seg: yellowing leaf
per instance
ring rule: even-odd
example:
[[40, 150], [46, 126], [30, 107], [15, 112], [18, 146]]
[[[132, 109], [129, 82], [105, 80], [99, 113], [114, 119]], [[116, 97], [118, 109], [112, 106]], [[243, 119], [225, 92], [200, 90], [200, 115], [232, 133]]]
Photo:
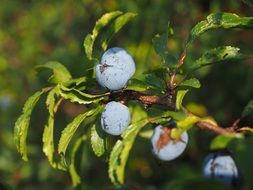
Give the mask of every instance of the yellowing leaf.
[[190, 129], [191, 128], [193, 124], [198, 123], [196, 122], [200, 121], [200, 118], [194, 115], [190, 115], [185, 118], [186, 119], [180, 120], [178, 121], [177, 124], [178, 127], [183, 129], [186, 130]]
[[179, 109], [181, 108], [183, 99], [186, 94], [188, 91], [189, 90], [179, 90], [177, 91], [176, 100], [176, 109], [180, 110]]

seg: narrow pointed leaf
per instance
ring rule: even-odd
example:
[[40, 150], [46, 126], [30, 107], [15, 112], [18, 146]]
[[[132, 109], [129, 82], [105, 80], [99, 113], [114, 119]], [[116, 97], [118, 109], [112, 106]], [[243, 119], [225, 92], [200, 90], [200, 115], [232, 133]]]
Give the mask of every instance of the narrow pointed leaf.
[[179, 109], [181, 108], [183, 99], [186, 94], [188, 91], [189, 90], [178, 90], [176, 97], [176, 109], [180, 110]]
[[176, 63], [177, 63], [177, 60], [173, 55], [169, 54], [168, 49], [168, 37], [171, 35], [173, 35], [173, 30], [170, 26], [170, 23], [168, 23], [167, 31], [161, 34], [157, 34], [152, 40], [153, 46], [155, 51], [162, 59], [163, 63], [170, 67], [171, 66]]
[[55, 113], [56, 97], [57, 94], [59, 89], [56, 86], [54, 89], [50, 91], [47, 97], [46, 102], [47, 107], [49, 112], [49, 115], [48, 120], [43, 132], [43, 139], [42, 137], [43, 145], [43, 151], [47, 157], [49, 162], [53, 168], [57, 168], [61, 169], [66, 170], [66, 165], [63, 163], [58, 163], [55, 161], [54, 154], [55, 150], [54, 143], [54, 117]]
[[110, 25], [108, 29], [104, 34], [103, 32], [103, 36], [101, 40], [101, 47], [104, 49], [102, 50], [106, 50], [108, 46], [108, 44], [116, 33], [120, 31], [120, 29], [124, 26], [136, 16], [137, 14], [129, 12], [124, 14], [123, 14], [117, 17]]
[[15, 124], [14, 131], [14, 140], [16, 147], [18, 151], [21, 155], [23, 160], [27, 161], [28, 160], [27, 153], [27, 144], [26, 144], [28, 129], [30, 122], [30, 118], [33, 110], [40, 97], [45, 91], [42, 90], [37, 92], [30, 97], [29, 97], [24, 106], [23, 109], [22, 113], [17, 120]]
[[105, 153], [106, 149], [105, 145], [106, 137], [105, 132], [103, 131], [100, 125], [100, 122], [98, 122], [92, 126], [91, 131], [91, 145], [92, 149], [96, 156], [100, 157], [101, 156]]
[[50, 164], [53, 168], [56, 168], [57, 166], [54, 160], [54, 117], [51, 115], [49, 115], [48, 120], [43, 132], [43, 139], [42, 137], [43, 145], [43, 151], [44, 153], [47, 157]]
[[98, 114], [101, 110], [101, 106], [98, 106], [97, 108], [90, 110], [84, 113], [80, 114], [76, 117], [74, 118], [72, 122], [68, 124], [64, 130], [62, 132], [59, 142], [58, 149], [58, 153], [64, 156], [67, 148], [69, 144], [69, 143], [76, 131], [80, 125], [86, 118], [91, 116], [95, 114]]
[[212, 49], [205, 53], [197, 60], [189, 65], [185, 65], [188, 67], [192, 70], [198, 69], [199, 68], [203, 66], [210, 65], [216, 63], [233, 59], [241, 59], [245, 57], [241, 54], [239, 52], [240, 49], [236, 47], [226, 46], [223, 47], [219, 47]]
[[120, 185], [124, 183], [124, 172], [129, 153], [132, 147], [136, 137], [139, 132], [148, 122], [147, 120], [143, 121], [143, 120], [131, 125], [130, 125], [122, 135], [123, 140], [118, 140], [113, 148], [110, 155], [109, 162], [109, 168], [108, 173], [109, 171], [109, 176], [113, 184], [118, 185]]
[[205, 32], [211, 29], [221, 28], [225, 29], [234, 28], [253, 28], [253, 17], [241, 17], [235, 14], [231, 13], [228, 13], [222, 12], [220, 13], [214, 13], [207, 16], [206, 20], [200, 22], [192, 29], [188, 39], [187, 42], [187, 46], [193, 42], [194, 40], [195, 39]]
[[[165, 113], [152, 119], [144, 119], [132, 124], [125, 130], [121, 136], [122, 136], [122, 140], [118, 140], [114, 146], [111, 152], [109, 160], [109, 171], [108, 169], [109, 176], [113, 184], [118, 185], [122, 185], [124, 182], [124, 172], [130, 150], [131, 150], [136, 138], [136, 137], [143, 127], [149, 123], [155, 123], [162, 118], [166, 117], [170, 117], [175, 119], [177, 120], [185, 118], [185, 114], [181, 113], [183, 112], [178, 112], [166, 111]], [[189, 121], [185, 121], [183, 124]]]
[[75, 187], [81, 183], [81, 178], [80, 174], [81, 166], [81, 160], [83, 152], [83, 146], [86, 139], [86, 138], [87, 137], [83, 136], [79, 138], [78, 138], [75, 143], [71, 152], [71, 163], [69, 167], [69, 171], [72, 181], [73, 186]]
[[120, 177], [124, 176], [124, 173], [120, 172], [123, 170], [119, 171], [122, 167], [123, 167], [121, 163], [120, 156], [123, 149], [123, 142], [120, 140], [118, 140], [115, 144], [110, 154], [109, 165], [108, 174], [109, 172], [109, 177], [111, 181], [114, 185], [119, 185], [124, 183], [122, 182], [120, 182], [119, 179]]
[[73, 90], [71, 89], [75, 88], [81, 84], [85, 83], [87, 82], [87, 78], [85, 77], [81, 77], [79, 78], [71, 79], [61, 84], [60, 86], [63, 86], [69, 89], [69, 90]]
[[85, 39], [83, 45], [84, 45], [84, 49], [87, 56], [87, 58], [91, 60], [93, 57], [93, 46], [96, 39], [99, 34], [100, 31], [109, 24], [116, 18], [123, 13], [119, 11], [114, 11], [116, 12], [112, 12], [104, 14], [96, 23], [94, 28], [92, 32], [92, 34], [88, 34]]
[[94, 95], [86, 93], [74, 88], [71, 89], [67, 88], [62, 85], [60, 85], [60, 90], [59, 92], [61, 96], [65, 99], [67, 99], [71, 101], [72, 102], [76, 102], [80, 104], [87, 104], [96, 103], [104, 99], [104, 94], [100, 95]]
[[66, 67], [61, 64], [61, 63], [54, 61], [50, 61], [45, 64], [37, 66], [37, 68], [44, 68], [51, 69], [53, 71], [53, 75], [50, 78], [50, 82], [54, 83], [55, 84], [68, 81], [69, 80], [72, 78], [71, 74], [69, 72]]
[[54, 110], [56, 99], [55, 97], [59, 91], [60, 90], [56, 87], [52, 89], [48, 94], [46, 101], [46, 105], [50, 115], [53, 116], [54, 116]]
[[168, 53], [167, 45], [168, 39], [168, 34], [166, 33], [162, 34], [158, 34], [154, 37], [152, 41], [153, 43], [154, 48], [156, 52], [163, 60], [164, 61], [166, 60], [166, 56]]

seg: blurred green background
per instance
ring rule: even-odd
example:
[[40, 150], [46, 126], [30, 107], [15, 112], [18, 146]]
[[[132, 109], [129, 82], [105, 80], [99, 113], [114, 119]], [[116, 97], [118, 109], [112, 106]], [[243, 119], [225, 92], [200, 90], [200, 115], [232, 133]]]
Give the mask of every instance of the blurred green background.
[[[118, 33], [109, 46], [120, 46], [126, 48], [133, 56], [137, 65], [136, 77], [143, 72], [161, 65], [159, 57], [155, 53], [152, 47], [152, 39], [155, 34], [163, 32], [166, 28], [168, 20], [174, 29], [174, 36], [168, 40], [168, 46], [171, 53], [179, 57], [186, 39], [191, 29], [198, 21], [202, 20], [210, 13], [223, 11], [232, 12], [242, 16], [253, 16], [253, 8], [237, 0], [210, 1], [206, 0], [199, 1], [145, 0], [131, 1], [117, 0], [74, 0], [57, 0], [53, 1], [45, 0], [1, 0], [0, 5], [0, 161], [0, 189], [21, 189], [27, 190], [38, 189], [72, 189], [70, 177], [67, 173], [55, 170], [50, 167], [41, 149], [42, 131], [46, 121], [47, 113], [43, 101], [37, 107], [34, 113], [28, 139], [29, 162], [22, 161], [14, 146], [12, 134], [14, 123], [18, 116], [27, 97], [40, 88], [47, 86], [48, 72], [38, 73], [34, 68], [37, 64], [42, 64], [50, 60], [55, 60], [63, 63], [71, 72], [74, 77], [80, 77], [89, 67], [82, 45], [84, 37], [92, 30], [96, 20], [106, 12], [117, 10], [137, 12], [138, 16]], [[216, 184], [207, 182], [202, 179], [201, 169], [204, 156], [209, 152], [209, 144], [214, 135], [193, 129], [191, 133], [190, 144], [184, 155], [175, 161], [167, 163], [161, 163], [153, 157], [149, 141], [144, 139], [138, 139], [130, 156], [126, 172], [126, 189], [146, 189], [150, 190], [163, 189], [218, 189]], [[185, 103], [189, 109], [200, 115], [212, 115], [222, 125], [227, 126], [239, 117], [244, 106], [253, 96], [253, 62], [251, 58], [244, 61], [220, 64], [200, 70], [197, 74], [202, 83], [202, 89], [194, 90], [188, 95]], [[253, 30], [217, 30], [208, 32], [195, 42], [188, 54], [186, 61], [190, 62], [194, 60], [207, 50], [219, 46], [225, 45], [238, 46], [242, 52], [253, 55]], [[82, 189], [114, 189], [107, 176], [107, 162], [94, 157], [88, 144], [85, 148], [85, 158]], [[252, 179], [253, 173], [253, 140], [247, 139], [231, 143], [230, 149], [240, 167], [243, 178], [240, 189], [253, 189]], [[59, 118], [56, 126], [62, 129], [71, 117], [82, 111], [82, 107], [65, 102], [60, 110], [59, 116], [68, 116]], [[251, 118], [246, 118], [241, 123], [246, 125], [253, 122]], [[217, 186], [222, 188], [221, 183]]]

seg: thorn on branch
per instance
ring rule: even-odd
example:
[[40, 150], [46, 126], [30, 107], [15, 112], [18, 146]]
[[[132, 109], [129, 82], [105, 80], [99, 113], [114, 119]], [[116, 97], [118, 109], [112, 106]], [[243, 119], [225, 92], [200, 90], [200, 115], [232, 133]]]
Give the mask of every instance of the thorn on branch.
[[183, 65], [185, 59], [187, 54], [188, 48], [185, 48], [180, 58], [178, 63], [180, 68], [181, 65]]
[[235, 120], [231, 127], [235, 129], [235, 130], [238, 129], [238, 125], [241, 120], [240, 117], [239, 119]]

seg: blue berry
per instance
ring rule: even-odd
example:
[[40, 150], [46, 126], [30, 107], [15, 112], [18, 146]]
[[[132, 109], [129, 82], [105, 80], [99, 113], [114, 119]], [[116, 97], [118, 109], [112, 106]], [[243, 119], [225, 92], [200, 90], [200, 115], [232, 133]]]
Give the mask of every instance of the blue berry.
[[120, 103], [114, 101], [110, 101], [112, 102], [107, 103], [103, 112], [102, 111], [101, 120], [101, 125], [103, 130], [107, 133], [113, 135], [120, 135], [129, 125], [131, 118], [130, 113], [128, 107]]
[[170, 135], [170, 129], [163, 127], [160, 125], [158, 125], [155, 129], [152, 136], [151, 141], [153, 149], [153, 153], [161, 160], [165, 161], [169, 161], [174, 159], [181, 155], [185, 149], [188, 142], [188, 136], [187, 132], [185, 132], [181, 135], [179, 139], [176, 140], [171, 138]]
[[233, 159], [229, 154], [220, 152], [217, 152], [208, 154], [205, 159], [204, 164], [203, 173], [205, 177], [222, 181], [228, 185], [231, 186], [237, 182], [239, 177], [238, 169], [237, 168], [235, 163]]
[[101, 61], [101, 63], [96, 66], [96, 78], [98, 82], [101, 86], [105, 87], [111, 90], [117, 90], [121, 89], [125, 87], [128, 81], [133, 75], [135, 72], [135, 65], [134, 61], [130, 55], [123, 49], [121, 48], [115, 47], [107, 50], [103, 55]]

